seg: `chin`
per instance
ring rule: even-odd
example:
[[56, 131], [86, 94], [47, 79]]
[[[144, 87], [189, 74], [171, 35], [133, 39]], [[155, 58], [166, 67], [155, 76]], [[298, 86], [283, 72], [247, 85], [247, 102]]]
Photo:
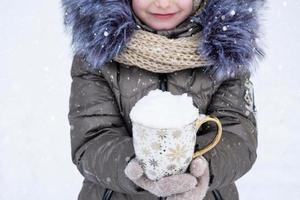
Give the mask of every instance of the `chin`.
[[159, 31], [168, 30], [172, 29], [176, 27], [176, 25], [170, 24], [149, 24], [150, 27], [154, 29]]

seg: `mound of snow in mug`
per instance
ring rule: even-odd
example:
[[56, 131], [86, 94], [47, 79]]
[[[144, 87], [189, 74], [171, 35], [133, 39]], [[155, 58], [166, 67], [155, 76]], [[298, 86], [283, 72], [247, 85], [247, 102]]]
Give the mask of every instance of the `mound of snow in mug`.
[[156, 128], [180, 128], [196, 120], [199, 115], [198, 110], [193, 104], [192, 98], [185, 93], [181, 95], [174, 95], [167, 91], [162, 91], [158, 89], [150, 91], [146, 96], [142, 98], [135, 104], [130, 112], [130, 117], [132, 121], [151, 127]]

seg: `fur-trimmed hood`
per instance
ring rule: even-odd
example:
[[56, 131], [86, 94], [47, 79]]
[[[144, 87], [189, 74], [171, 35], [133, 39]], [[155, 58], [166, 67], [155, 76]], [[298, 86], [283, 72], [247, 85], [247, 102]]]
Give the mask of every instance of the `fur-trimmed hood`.
[[[259, 10], [264, 6], [265, 0], [208, 0], [206, 5], [200, 13], [192, 17], [192, 23], [196, 23], [202, 27], [203, 36], [199, 42], [198, 53], [206, 56], [216, 63], [209, 68], [209, 73], [222, 77], [242, 72], [254, 72], [256, 61], [264, 56], [264, 52], [257, 42], [260, 37]], [[62, 5], [65, 13], [64, 18], [64, 25], [72, 30], [72, 41], [74, 53], [84, 55], [93, 68], [101, 68], [102, 65], [111, 60], [120, 53], [134, 32], [137, 28], [131, 9], [130, 0], [62, 0]]]

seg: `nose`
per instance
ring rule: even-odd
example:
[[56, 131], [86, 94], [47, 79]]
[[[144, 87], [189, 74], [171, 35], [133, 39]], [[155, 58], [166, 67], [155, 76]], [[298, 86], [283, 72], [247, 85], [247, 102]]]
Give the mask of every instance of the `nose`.
[[169, 7], [171, 3], [169, 2], [172, 0], [155, 0], [155, 4], [156, 6], [164, 9]]

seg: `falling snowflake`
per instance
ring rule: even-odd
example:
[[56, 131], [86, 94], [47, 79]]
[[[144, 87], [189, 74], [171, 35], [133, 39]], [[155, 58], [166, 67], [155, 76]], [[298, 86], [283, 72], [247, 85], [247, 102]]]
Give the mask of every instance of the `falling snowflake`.
[[158, 166], [158, 162], [154, 159], [150, 159], [149, 162], [150, 165], [153, 166], [153, 169], [156, 169], [154, 168]]
[[233, 16], [236, 14], [235, 10], [231, 10], [230, 15]]
[[286, 7], [287, 6], [287, 2], [285, 0], [282, 4], [284, 4], [282, 5]]
[[186, 156], [187, 150], [185, 147], [185, 145], [180, 146], [180, 144], [177, 144], [175, 149], [170, 148], [169, 151], [171, 152], [168, 154], [167, 155], [171, 161], [177, 160], [175, 161], [179, 162], [182, 157], [183, 160]]
[[104, 31], [104, 35], [106, 38], [109, 34], [107, 31]]

